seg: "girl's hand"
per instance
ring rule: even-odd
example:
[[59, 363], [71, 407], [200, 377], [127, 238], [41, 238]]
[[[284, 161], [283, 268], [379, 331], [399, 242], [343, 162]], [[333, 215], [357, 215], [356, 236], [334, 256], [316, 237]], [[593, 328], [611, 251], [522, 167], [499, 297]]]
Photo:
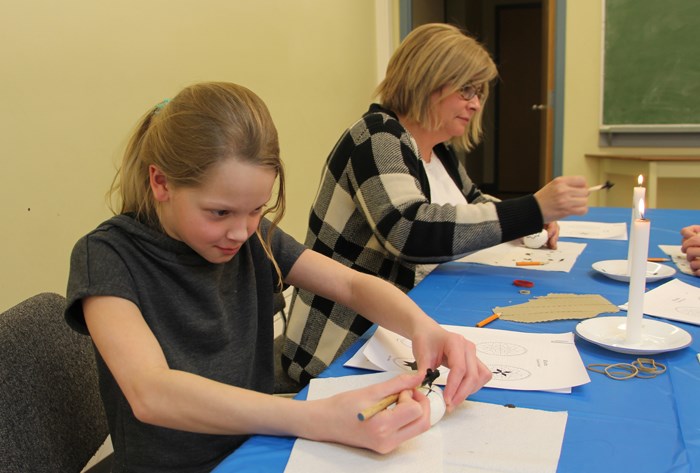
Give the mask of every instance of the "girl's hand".
[[450, 332], [436, 324], [430, 327], [421, 329], [412, 341], [413, 353], [416, 358], [419, 373], [425, 373], [428, 368], [434, 369], [441, 365], [447, 366], [450, 370], [443, 394], [448, 412], [452, 411], [454, 407], [462, 402], [470, 395], [478, 391], [492, 378], [492, 374], [488, 367], [480, 361], [476, 354], [476, 349], [474, 344], [459, 334]]
[[[415, 389], [420, 385], [425, 375], [414, 375], [404, 374], [390, 380], [364, 388], [343, 393], [324, 399], [308, 402], [314, 405], [311, 423], [308, 427], [315, 432], [308, 437], [316, 440], [332, 442], [369, 449], [382, 454], [392, 451], [405, 441], [422, 433], [430, 428], [430, 413], [429, 400], [421, 393]], [[374, 405], [385, 397], [400, 392], [397, 404], [390, 409], [383, 410], [366, 420], [361, 420], [357, 417], [359, 412]]]

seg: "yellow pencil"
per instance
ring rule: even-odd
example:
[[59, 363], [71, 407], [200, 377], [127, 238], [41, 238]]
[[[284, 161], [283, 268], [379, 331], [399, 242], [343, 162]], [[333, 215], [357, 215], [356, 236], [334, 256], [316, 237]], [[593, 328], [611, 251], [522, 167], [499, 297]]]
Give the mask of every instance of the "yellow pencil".
[[517, 267], [518, 266], [537, 266], [546, 264], [545, 262], [535, 261], [519, 261], [515, 263]]
[[374, 405], [361, 411], [358, 415], [358, 419], [362, 421], [366, 420], [395, 403], [399, 399], [399, 394], [393, 394], [388, 396], [387, 396]]

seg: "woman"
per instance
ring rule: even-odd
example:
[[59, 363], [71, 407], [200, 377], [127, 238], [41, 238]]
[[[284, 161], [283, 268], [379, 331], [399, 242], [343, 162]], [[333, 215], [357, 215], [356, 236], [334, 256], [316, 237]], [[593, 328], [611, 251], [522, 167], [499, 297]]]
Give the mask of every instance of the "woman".
[[[381, 103], [371, 105], [369, 111], [344, 133], [326, 161], [317, 195], [311, 211], [306, 242], [307, 246], [359, 271], [377, 275], [407, 292], [415, 285], [420, 265], [457, 259], [467, 253], [547, 229], [549, 247], [556, 247], [558, 232], [557, 219], [586, 213], [588, 190], [583, 177], [558, 177], [534, 194], [505, 201], [483, 194], [472, 181], [453, 152], [453, 147], [469, 151], [480, 139], [482, 107], [489, 95], [489, 83], [497, 77], [496, 67], [488, 53], [479, 43], [456, 28], [445, 24], [428, 24], [417, 28], [408, 35], [390, 59], [385, 78], [376, 90]], [[371, 324], [351, 310], [307, 291], [294, 291], [282, 362], [291, 377], [303, 383], [317, 375], [365, 331]]]

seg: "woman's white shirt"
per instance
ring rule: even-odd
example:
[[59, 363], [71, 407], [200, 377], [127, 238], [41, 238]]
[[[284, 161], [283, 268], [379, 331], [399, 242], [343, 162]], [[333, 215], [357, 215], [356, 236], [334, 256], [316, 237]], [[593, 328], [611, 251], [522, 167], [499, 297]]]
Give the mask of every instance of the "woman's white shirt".
[[[430, 199], [431, 203], [443, 205], [448, 204], [454, 205], [467, 204], [466, 198], [449, 175], [444, 166], [437, 156], [433, 153], [429, 162], [422, 161], [427, 175], [430, 188]], [[438, 266], [435, 264], [416, 265], [415, 285], [417, 284], [434, 269]]]

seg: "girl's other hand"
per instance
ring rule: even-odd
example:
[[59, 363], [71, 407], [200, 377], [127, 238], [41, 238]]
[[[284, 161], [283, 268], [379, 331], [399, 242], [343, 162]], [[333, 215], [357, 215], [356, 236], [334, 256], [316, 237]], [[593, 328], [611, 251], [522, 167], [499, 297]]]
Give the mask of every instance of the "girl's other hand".
[[447, 412], [451, 412], [455, 406], [461, 403], [470, 395], [478, 391], [492, 378], [492, 374], [488, 367], [477, 358], [475, 345], [461, 335], [446, 330], [437, 324], [429, 328], [422, 328], [412, 341], [413, 351], [417, 361], [418, 371], [424, 374], [428, 368], [434, 369], [442, 365], [447, 366], [450, 370], [443, 394], [445, 401]]

